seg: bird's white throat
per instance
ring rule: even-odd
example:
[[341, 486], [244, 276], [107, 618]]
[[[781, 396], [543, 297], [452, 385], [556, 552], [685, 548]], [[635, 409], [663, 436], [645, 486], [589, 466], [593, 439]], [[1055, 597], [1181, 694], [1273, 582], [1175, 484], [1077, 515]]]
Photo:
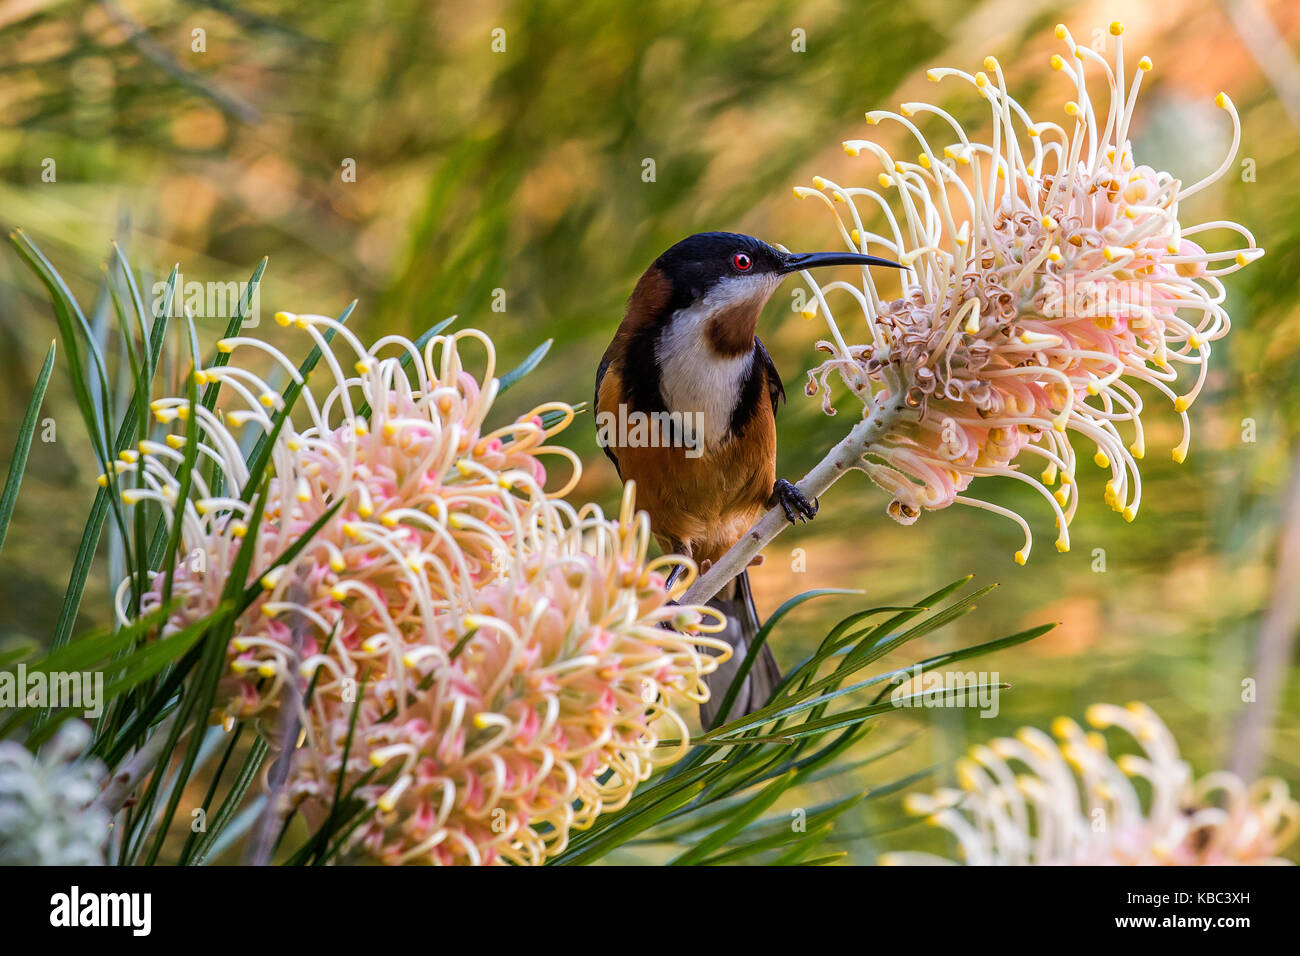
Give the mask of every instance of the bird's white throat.
[[694, 415], [700, 427], [699, 439], [706, 449], [715, 447], [728, 437], [730, 421], [739, 399], [743, 384], [755, 361], [752, 352], [731, 356], [718, 354], [710, 342], [708, 332], [710, 322], [717, 315], [750, 303], [757, 312], [770, 295], [777, 282], [776, 277], [756, 276], [722, 280], [702, 299], [674, 313], [656, 345], [656, 358], [660, 368], [660, 391], [669, 412]]

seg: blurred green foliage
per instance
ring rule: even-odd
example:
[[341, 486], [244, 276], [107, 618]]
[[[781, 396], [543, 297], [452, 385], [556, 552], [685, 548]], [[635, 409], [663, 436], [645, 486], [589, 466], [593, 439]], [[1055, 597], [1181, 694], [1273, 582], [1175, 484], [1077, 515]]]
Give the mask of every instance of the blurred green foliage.
[[[1046, 66], [1058, 18], [1084, 39], [1104, 18], [1085, 5], [937, 0], [914, 2], [566, 2], [298, 4], [282, 1], [33, 2], [0, 6], [0, 216], [34, 235], [85, 300], [92, 300], [110, 238], [163, 275], [179, 259], [189, 280], [242, 280], [269, 254], [261, 307], [336, 313], [357, 296], [357, 329], [414, 334], [453, 312], [494, 336], [509, 368], [548, 336], [557, 342], [546, 362], [509, 397], [512, 411], [542, 399], [587, 400], [596, 363], [635, 278], [661, 249], [690, 232], [728, 228], [811, 251], [835, 240], [823, 211], [793, 200], [789, 186], [848, 168], [839, 141], [864, 134], [863, 109], [952, 93], [925, 83], [926, 66], [978, 67], [986, 53], [998, 55], [1018, 96], [1050, 116], [1065, 97]], [[1167, 460], [1177, 420], [1160, 402], [1150, 402], [1143, 514], [1128, 526], [1101, 503], [1101, 479], [1086, 473], [1071, 554], [1050, 554], [1050, 515], [1026, 490], [999, 487], [985, 492], [1028, 515], [1041, 541], [1027, 569], [1012, 564], [1018, 531], [991, 515], [952, 509], [901, 529], [884, 516], [885, 497], [863, 479], [847, 478], [823, 502], [823, 519], [780, 538], [755, 576], [761, 609], [812, 586], [863, 587], [874, 602], [911, 597], [968, 572], [1003, 586], [944, 637], [970, 642], [1049, 621], [1063, 622], [1052, 635], [984, 662], [1013, 684], [996, 719], [958, 711], [917, 712], [903, 720], [931, 731], [889, 759], [894, 776], [817, 783], [814, 803], [939, 764], [975, 741], [1102, 700], [1144, 699], [1163, 714], [1200, 770], [1223, 763], [1271, 582], [1281, 503], [1300, 426], [1300, 321], [1293, 279], [1300, 271], [1300, 133], [1216, 3], [1174, 0], [1132, 22], [1126, 42], [1155, 59], [1136, 118], [1137, 151], [1190, 181], [1215, 168], [1227, 145], [1227, 119], [1210, 101], [1227, 88], [1243, 113], [1242, 169], [1196, 200], [1190, 220], [1232, 218], [1251, 227], [1268, 256], [1228, 281], [1234, 332], [1216, 348], [1209, 387], [1192, 411], [1195, 434], [1187, 465]], [[59, 439], [34, 445], [0, 575], [0, 636], [50, 634], [97, 472], [62, 370], [45, 400]], [[817, 330], [789, 310], [792, 287], [777, 294], [762, 329], [792, 395], [781, 415], [780, 472], [797, 478], [846, 428], [800, 394]], [[54, 328], [43, 295], [14, 256], [0, 258], [0, 416], [6, 436], [15, 434]], [[1293, 665], [1269, 769], [1300, 781], [1300, 692]], [[616, 481], [582, 418], [565, 437], [591, 463], [578, 494], [611, 504]], [[871, 861], [896, 822], [874, 800], [848, 832], [852, 860]], [[107, 574], [87, 592], [86, 621], [107, 621]], [[802, 619], [811, 644], [841, 609], [823, 608]], [[1300, 24], [1275, 2], [1283, 42], [1295, 50]], [[965, 96], [947, 107], [974, 116], [980, 104]], [[808, 648], [776, 648], [791, 662]], [[223, 323], [200, 323], [209, 342]]]

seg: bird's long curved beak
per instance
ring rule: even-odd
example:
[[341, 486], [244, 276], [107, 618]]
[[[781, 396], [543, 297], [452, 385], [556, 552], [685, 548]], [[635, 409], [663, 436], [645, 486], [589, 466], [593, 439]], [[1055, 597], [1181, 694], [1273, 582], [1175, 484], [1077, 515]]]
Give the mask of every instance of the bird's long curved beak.
[[885, 266], [896, 268], [902, 268], [901, 264], [894, 261], [871, 255], [843, 252], [821, 252], [823, 253], [788, 254], [780, 271], [784, 273], [788, 273], [826, 266], [855, 264]]

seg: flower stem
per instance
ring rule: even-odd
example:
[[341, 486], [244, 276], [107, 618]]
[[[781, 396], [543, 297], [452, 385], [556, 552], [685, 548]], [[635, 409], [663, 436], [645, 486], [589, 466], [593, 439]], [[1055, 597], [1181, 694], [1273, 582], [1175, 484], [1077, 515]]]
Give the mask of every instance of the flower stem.
[[[796, 486], [808, 499], [817, 498], [848, 471], [856, 468], [872, 445], [892, 429], [906, 409], [901, 403], [892, 402], [886, 406], [873, 408], [869, 416], [860, 421]], [[725, 555], [691, 585], [678, 601], [682, 604], [703, 604], [715, 595], [729, 582], [746, 569], [757, 554], [790, 524], [781, 507], [777, 506], [765, 513]]]

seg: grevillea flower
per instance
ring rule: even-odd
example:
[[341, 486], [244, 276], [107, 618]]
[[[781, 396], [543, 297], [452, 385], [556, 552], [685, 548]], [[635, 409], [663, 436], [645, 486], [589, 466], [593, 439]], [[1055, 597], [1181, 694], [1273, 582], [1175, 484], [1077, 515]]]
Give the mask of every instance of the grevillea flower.
[[[1280, 779], [1263, 779], [1249, 786], [1231, 772], [1214, 772], [1195, 780], [1188, 764], [1179, 758], [1176, 740], [1158, 716], [1144, 704], [1122, 706], [1098, 704], [1087, 709], [1086, 720], [1097, 730], [1086, 732], [1070, 718], [1059, 717], [1052, 726], [1059, 743], [1036, 728], [1022, 728], [1014, 738], [999, 738], [974, 748], [956, 767], [961, 789], [943, 789], [932, 795], [911, 794], [905, 804], [908, 810], [949, 831], [957, 841], [959, 855], [968, 865], [1216, 865], [1287, 862], [1276, 857], [1300, 833], [1300, 808]], [[1101, 729], [1123, 729], [1139, 744], [1143, 752], [1111, 758]], [[895, 853], [881, 860], [887, 864], [948, 863], [953, 861], [923, 853]], [[1135, 788], [1133, 777], [1145, 783]]]
[[86, 724], [76, 721], [65, 724], [36, 756], [19, 743], [0, 742], [0, 865], [103, 865], [110, 821], [107, 812], [92, 805], [107, 771], [99, 760], [83, 756], [92, 736]]
[[[647, 561], [648, 524], [628, 489], [618, 521], [562, 500], [577, 481], [581, 463], [571, 451], [545, 443], [575, 414], [567, 404], [544, 405], [493, 431], [484, 424], [498, 390], [492, 342], [477, 330], [435, 337], [421, 350], [404, 338], [389, 335], [367, 348], [338, 321], [323, 316], [278, 314], [277, 321], [305, 331], [320, 350], [333, 387], [322, 397], [302, 391], [303, 425], [274, 422], [285, 397], [249, 368], [234, 363], [198, 370], [198, 384], [221, 383], [232, 401], [216, 412], [178, 397], [153, 402], [154, 416], [165, 424], [197, 416], [198, 449], [189, 498], [182, 503], [177, 464], [185, 462], [186, 435], [145, 442], [115, 465], [127, 502], [157, 501], [183, 528], [177, 567], [154, 573], [140, 613], [173, 603], [164, 634], [215, 611], [242, 547], [256, 547], [246, 584], [262, 586], [230, 642], [217, 719], [258, 718], [263, 733], [276, 744], [301, 731], [286, 792], [313, 822], [324, 820], [341, 786], [376, 811], [352, 836], [354, 846], [385, 862], [536, 862], [564, 848], [569, 830], [623, 804], [655, 765], [676, 756], [659, 745], [659, 717], [685, 742], [689, 734], [676, 708], [707, 699], [702, 679], [720, 660], [702, 650], [726, 645], [697, 634], [710, 610], [669, 604], [667, 572], [689, 562], [674, 555]], [[232, 428], [250, 426], [272, 437], [271, 474], [255, 535], [256, 495], [243, 500], [248, 471]], [[254, 337], [219, 342], [221, 353], [263, 352], [297, 385], [302, 377], [284, 354]], [[463, 369], [461, 347], [468, 339], [487, 350], [487, 366], [481, 381]], [[547, 492], [546, 454], [568, 459], [573, 473], [562, 488]], [[352, 354], [349, 373], [324, 335], [331, 330]], [[277, 566], [279, 556], [319, 525], [298, 554]], [[122, 619], [128, 618], [126, 581], [117, 598]], [[215, 463], [220, 487], [206, 483]], [[286, 701], [297, 724], [284, 724]]]
[[[829, 378], [834, 372], [871, 414], [892, 418], [859, 467], [893, 496], [888, 513], [906, 525], [922, 512], [960, 502], [1002, 514], [1021, 525], [1026, 541], [1015, 557], [1023, 565], [1033, 541], [1027, 522], [1012, 511], [963, 495], [974, 478], [999, 475], [1025, 482], [1041, 493], [1056, 516], [1059, 550], [1069, 550], [1069, 525], [1078, 505], [1076, 439], [1095, 446], [1094, 463], [1109, 473], [1103, 498], [1128, 521], [1138, 514], [1142, 491], [1138, 463], [1145, 453], [1140, 385], [1167, 397], [1182, 420], [1183, 438], [1171, 451], [1176, 462], [1185, 459], [1190, 439], [1188, 409], [1204, 385], [1211, 344], [1229, 329], [1221, 278], [1263, 254], [1246, 228], [1226, 220], [1184, 226], [1179, 219], [1181, 202], [1219, 180], [1231, 166], [1240, 140], [1240, 120], [1226, 93], [1215, 98], [1233, 122], [1232, 148], [1214, 173], [1191, 185], [1138, 162], [1128, 138], [1137, 94], [1152, 61], [1143, 56], [1131, 76], [1126, 73], [1121, 24], [1111, 25], [1115, 65], [1058, 26], [1067, 51], [1050, 62], [1068, 81], [1067, 126], [1032, 118], [1007, 91], [1002, 69], [992, 56], [974, 76], [954, 68], [928, 71], [932, 82], [953, 78], [969, 84], [991, 107], [991, 141], [974, 141], [946, 110], [920, 102], [866, 114], [869, 125], [900, 123], [920, 152], [898, 159], [874, 141], [845, 142], [849, 155], [874, 157], [882, 165], [876, 188], [843, 186], [819, 177], [796, 195], [820, 197], [837, 215], [841, 234], [851, 249], [892, 254], [905, 265], [901, 297], [884, 301], [865, 269], [861, 284], [810, 282], [814, 295], [805, 316], [824, 315], [831, 337], [818, 345], [832, 356], [809, 374], [808, 393], [823, 392], [823, 409], [833, 415]], [[841, 332], [824, 294], [838, 288], [850, 293], [865, 318], [868, 341], [858, 344]], [[1205, 232], [1231, 235], [1230, 248], [1209, 253], [1200, 244]], [[1089, 72], [1103, 80], [1108, 94], [1094, 101], [1088, 89]], [[923, 133], [919, 117], [929, 115], [937, 132]], [[1028, 454], [1039, 462], [1026, 472], [1016, 463]]]

